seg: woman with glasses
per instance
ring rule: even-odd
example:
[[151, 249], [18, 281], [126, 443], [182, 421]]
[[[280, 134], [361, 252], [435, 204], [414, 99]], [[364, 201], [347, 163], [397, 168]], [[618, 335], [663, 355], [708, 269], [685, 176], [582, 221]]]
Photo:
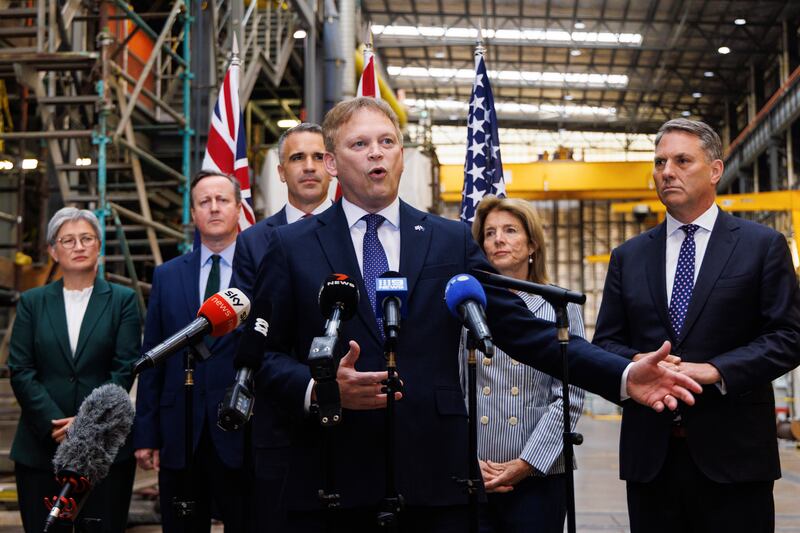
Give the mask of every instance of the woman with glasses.
[[[47, 227], [48, 252], [59, 267], [62, 278], [47, 285], [26, 291], [19, 301], [10, 344], [9, 366], [13, 390], [22, 411], [10, 455], [14, 462], [20, 512], [25, 530], [29, 532], [42, 532], [47, 513], [43, 500], [58, 494], [61, 489], [53, 474], [52, 458], [59, 443], [68, 437], [69, 427], [83, 400], [95, 387], [111, 382], [130, 390], [133, 381], [132, 364], [138, 357], [140, 346], [140, 324], [134, 290], [107, 282], [97, 276], [100, 228], [97, 218], [91, 211], [65, 207], [54, 214]], [[125, 530], [135, 468], [131, 446], [127, 442], [117, 455], [106, 479], [94, 487], [83, 507], [79, 519], [100, 519], [100, 532], [121, 532]]]

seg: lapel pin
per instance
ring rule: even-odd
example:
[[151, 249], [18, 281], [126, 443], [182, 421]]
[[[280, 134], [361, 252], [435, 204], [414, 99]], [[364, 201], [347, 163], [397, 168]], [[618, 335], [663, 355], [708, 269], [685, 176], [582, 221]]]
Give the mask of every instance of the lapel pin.
[[414, 226], [414, 228], [415, 231], [419, 231], [421, 232], [425, 231], [425, 228], [421, 225], [418, 225]]

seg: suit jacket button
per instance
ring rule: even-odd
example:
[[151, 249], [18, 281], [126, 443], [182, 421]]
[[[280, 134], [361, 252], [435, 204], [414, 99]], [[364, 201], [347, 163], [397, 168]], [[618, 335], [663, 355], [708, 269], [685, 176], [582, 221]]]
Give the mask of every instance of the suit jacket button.
[[513, 386], [511, 389], [511, 395], [514, 396], [518, 396], [519, 394], [519, 389], [517, 386]]
[[512, 359], [511, 362], [513, 366], [517, 366], [521, 363], [520, 362], [514, 359]]
[[486, 366], [488, 366], [492, 364], [492, 359], [488, 357], [484, 357], [483, 360], [483, 364]]
[[483, 426], [484, 425], [488, 424], [489, 420], [489, 417], [485, 415], [480, 418], [480, 421]]
[[69, 380], [71, 382], [69, 383], [74, 383], [76, 381], [76, 377], [75, 376], [71, 376]]
[[482, 389], [483, 394], [486, 396], [490, 395], [491, 391], [490, 387], [486, 386]]
[[518, 419], [516, 418], [518, 417], [512, 416], [508, 419], [508, 421], [511, 426], [516, 426], [518, 423]]

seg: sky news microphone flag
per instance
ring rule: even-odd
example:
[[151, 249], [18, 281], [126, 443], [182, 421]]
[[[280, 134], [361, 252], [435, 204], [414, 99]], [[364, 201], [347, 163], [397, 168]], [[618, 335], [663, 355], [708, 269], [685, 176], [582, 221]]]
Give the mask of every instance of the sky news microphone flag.
[[467, 151], [464, 170], [464, 184], [462, 192], [462, 206], [460, 219], [471, 225], [478, 205], [485, 195], [506, 196], [501, 159], [497, 119], [492, 91], [484, 60], [484, 48], [479, 44], [475, 53], [476, 74], [469, 106], [467, 137]]
[[243, 116], [240, 106], [239, 95], [240, 63], [237, 40], [234, 35], [231, 63], [227, 71], [213, 112], [202, 169], [215, 170], [235, 176], [241, 187], [242, 201], [238, 224], [239, 231], [242, 231], [256, 223], [252, 203], [245, 131]]

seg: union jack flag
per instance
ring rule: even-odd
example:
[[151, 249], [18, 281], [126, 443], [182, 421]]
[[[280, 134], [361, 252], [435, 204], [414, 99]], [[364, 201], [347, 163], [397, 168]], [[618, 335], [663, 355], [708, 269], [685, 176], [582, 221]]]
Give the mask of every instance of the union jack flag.
[[483, 54], [479, 52], [475, 54], [476, 74], [469, 106], [467, 138], [467, 151], [464, 170], [464, 184], [462, 192], [462, 207], [460, 219], [468, 224], [472, 223], [478, 205], [485, 195], [506, 196], [500, 152], [500, 147], [497, 122], [493, 96], [484, 60]]
[[232, 62], [226, 73], [212, 116], [202, 168], [208, 170], [215, 170], [235, 176], [241, 187], [242, 202], [238, 225], [240, 232], [256, 223], [252, 204], [244, 122], [239, 100], [239, 73], [240, 61], [238, 57], [238, 47], [234, 38]]

